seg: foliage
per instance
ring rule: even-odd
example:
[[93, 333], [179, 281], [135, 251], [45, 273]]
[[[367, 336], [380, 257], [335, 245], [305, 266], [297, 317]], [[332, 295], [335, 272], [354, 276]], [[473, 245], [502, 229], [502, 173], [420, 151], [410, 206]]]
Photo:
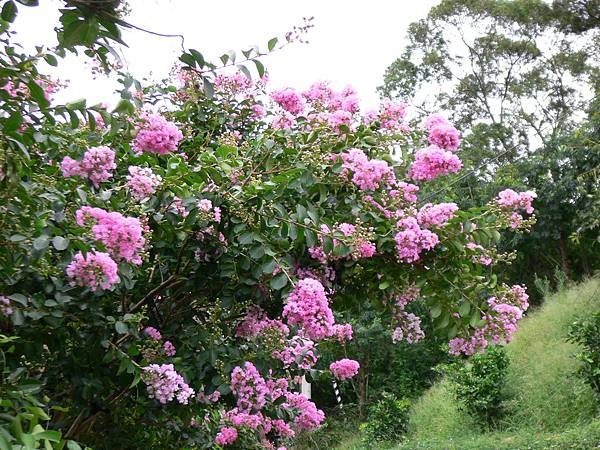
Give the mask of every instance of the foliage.
[[[404, 120], [404, 105], [385, 102], [376, 117], [358, 114], [358, 101], [352, 89], [337, 92], [321, 83], [302, 95], [291, 89], [267, 92], [263, 66], [256, 56], [276, 49], [279, 40], [269, 40], [266, 51], [247, 50], [242, 61], [227, 53], [218, 64], [205, 61], [200, 52], [186, 49], [174, 79], [148, 87], [120, 72], [121, 99], [113, 111], [80, 100], [63, 105], [52, 104], [53, 82], [37, 70], [42, 61], [57, 65], [67, 44], [53, 52], [39, 47], [34, 55], [22, 54], [3, 21], [0, 56], [0, 155], [0, 307], [2, 331], [15, 338], [5, 356], [5, 370], [37, 383], [49, 431], [28, 419], [30, 432], [63, 448], [71, 438], [98, 448], [259, 448], [289, 444], [297, 433], [319, 427], [324, 413], [299, 391], [299, 377], [329, 377], [328, 362], [319, 359], [319, 345], [348, 342], [352, 329], [342, 321], [367, 309], [376, 311], [390, 340], [413, 342], [422, 339], [421, 318], [411, 310], [430, 318], [432, 331], [444, 341], [486, 343], [509, 337], [526, 306], [526, 295], [513, 299], [514, 288], [499, 283], [489, 256], [498, 261], [509, 259], [496, 248], [503, 230], [526, 231], [535, 219], [523, 219], [521, 212], [531, 213], [532, 193], [515, 194], [511, 205], [490, 197], [485, 204], [466, 209], [420, 202], [416, 192], [428, 183], [411, 178], [417, 164], [429, 177], [450, 175], [461, 163], [454, 151], [425, 146], [432, 133]], [[108, 39], [94, 30], [71, 45], [98, 52], [97, 42]], [[431, 153], [453, 161], [453, 171], [418, 158]], [[22, 412], [3, 405], [12, 422]], [[243, 62], [252, 62], [259, 76], [255, 80]], [[93, 2], [69, 2], [81, 12]], [[9, 377], [3, 379], [2, 392], [11, 390]]]
[[481, 425], [492, 429], [501, 418], [504, 410], [506, 376], [509, 362], [503, 347], [499, 346], [488, 347], [485, 353], [474, 355], [465, 362], [457, 362], [447, 367], [447, 373], [453, 382], [453, 389], [455, 397], [468, 413], [474, 416]]
[[575, 358], [582, 363], [577, 372], [594, 391], [596, 395], [600, 397], [600, 314], [598, 312], [589, 316], [579, 318], [570, 325], [568, 337], [569, 341], [579, 345], [582, 350], [575, 355]]
[[368, 420], [361, 425], [360, 429], [363, 440], [369, 448], [375, 447], [376, 449], [379, 442], [392, 441], [399, 441], [406, 432], [408, 425], [408, 414], [410, 407], [410, 402], [405, 399], [398, 399], [395, 395], [383, 392], [380, 400], [369, 409]]

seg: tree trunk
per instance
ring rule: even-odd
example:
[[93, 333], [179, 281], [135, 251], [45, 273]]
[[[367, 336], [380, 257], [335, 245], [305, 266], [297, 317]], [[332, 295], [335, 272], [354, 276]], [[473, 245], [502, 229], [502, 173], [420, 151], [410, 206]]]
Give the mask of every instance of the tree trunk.
[[569, 265], [566, 247], [566, 242], [564, 237], [562, 233], [560, 234], [559, 243], [559, 248], [561, 260], [561, 267], [564, 274], [567, 279], [569, 279]]

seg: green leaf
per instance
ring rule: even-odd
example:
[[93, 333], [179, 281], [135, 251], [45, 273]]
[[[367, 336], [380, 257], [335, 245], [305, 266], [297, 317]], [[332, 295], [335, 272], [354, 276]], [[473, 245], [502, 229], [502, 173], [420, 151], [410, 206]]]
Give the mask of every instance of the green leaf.
[[275, 290], [280, 290], [287, 285], [288, 281], [287, 275], [285, 273], [281, 272], [271, 279], [270, 283], [270, 287]]
[[22, 123], [23, 119], [22, 115], [18, 112], [14, 112], [5, 120], [3, 128], [5, 133], [11, 133], [17, 130]]
[[69, 243], [69, 239], [61, 236], [55, 236], [52, 240], [52, 244], [55, 249], [59, 251], [63, 251], [64, 250], [68, 247]]
[[70, 450], [82, 450], [81, 446], [76, 442], [71, 440], [67, 441], [67, 449]]
[[124, 322], [118, 321], [115, 324], [115, 328], [118, 333], [120, 334], [124, 334], [128, 333], [128, 327]]
[[462, 318], [468, 315], [469, 314], [471, 305], [470, 304], [468, 301], [466, 301], [460, 306], [458, 311]]
[[12, 450], [12, 447], [2, 433], [0, 433], [0, 450]]
[[49, 243], [49, 238], [47, 235], [43, 235], [38, 237], [33, 240], [33, 248], [39, 251], [45, 250], [48, 247]]
[[277, 39], [276, 37], [269, 40], [267, 45], [269, 52], [273, 51], [278, 41], [278, 37]]
[[253, 61], [256, 66], [256, 67], [259, 77], [263, 77], [265, 73], [265, 69], [264, 65], [258, 60], [254, 59], [251, 61]]
[[198, 51], [194, 49], [190, 49], [189, 51], [193, 58], [200, 68], [204, 67], [205, 64], [205, 60], [202, 54]]
[[435, 319], [441, 315], [442, 309], [441, 305], [438, 304], [431, 307], [430, 310], [431, 317]]
[[18, 11], [17, 10], [16, 4], [12, 1], [7, 1], [3, 6], [0, 15], [1, 18], [6, 21], [12, 23], [15, 19]]
[[44, 57], [45, 61], [50, 65], [56, 67], [58, 63], [58, 62], [55, 56], [51, 54], [46, 54]]

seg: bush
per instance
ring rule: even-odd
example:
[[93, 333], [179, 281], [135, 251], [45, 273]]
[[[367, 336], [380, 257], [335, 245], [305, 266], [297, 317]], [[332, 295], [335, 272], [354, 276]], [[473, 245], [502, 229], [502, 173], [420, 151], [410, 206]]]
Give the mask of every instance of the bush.
[[463, 408], [483, 425], [490, 428], [495, 426], [503, 411], [504, 390], [509, 362], [508, 358], [503, 347], [499, 346], [490, 346], [485, 353], [474, 355], [466, 363], [458, 362], [448, 366], [447, 372], [454, 383], [454, 394], [457, 400], [461, 402]]
[[568, 341], [579, 345], [583, 348], [579, 353], [575, 354], [575, 358], [581, 362], [581, 366], [577, 369], [577, 373], [594, 391], [598, 399], [600, 399], [600, 313], [596, 313], [585, 319], [579, 319], [572, 323], [569, 329]]
[[393, 441], [397, 441], [406, 433], [408, 426], [410, 403], [408, 400], [404, 399], [399, 400], [395, 395], [388, 393], [382, 393], [382, 399], [370, 408], [367, 422], [361, 425], [360, 429], [363, 435], [363, 441], [368, 448], [379, 442]]

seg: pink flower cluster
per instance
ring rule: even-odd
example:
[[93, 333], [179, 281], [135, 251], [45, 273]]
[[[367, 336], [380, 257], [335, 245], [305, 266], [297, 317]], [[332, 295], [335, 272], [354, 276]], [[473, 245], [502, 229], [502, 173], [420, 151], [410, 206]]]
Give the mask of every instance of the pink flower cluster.
[[457, 172], [462, 168], [462, 163], [458, 157], [450, 151], [442, 149], [435, 145], [431, 145], [427, 147], [419, 150], [415, 153], [415, 159], [409, 169], [408, 175], [415, 180], [433, 180], [439, 176]]
[[444, 118], [438, 114], [431, 114], [424, 122], [424, 127], [429, 131], [428, 140], [429, 143], [443, 149], [453, 152], [457, 150], [460, 144], [460, 134], [458, 130]]
[[[338, 225], [334, 231], [341, 232], [345, 237], [350, 238], [350, 244], [353, 248], [352, 255], [352, 259], [368, 258], [373, 257], [376, 253], [376, 248], [375, 244], [369, 241], [368, 236], [354, 225], [347, 223], [343, 223]], [[324, 263], [330, 259], [335, 260], [340, 258], [327, 253], [323, 247], [323, 236], [319, 236], [320, 245], [316, 247], [309, 247], [308, 252], [311, 257]], [[334, 233], [327, 225], [321, 224], [320, 228], [323, 233], [328, 234]], [[333, 247], [335, 248], [338, 244], [338, 240], [333, 238]]]
[[222, 427], [218, 434], [216, 435], [215, 442], [218, 445], [223, 446], [227, 446], [234, 443], [238, 437], [238, 433], [236, 428], [230, 427]]
[[358, 149], [351, 149], [341, 154], [342, 160], [342, 175], [345, 176], [348, 172], [352, 172], [352, 182], [362, 190], [375, 190], [379, 187], [381, 183], [388, 184], [395, 184], [395, 175], [392, 167], [389, 166], [387, 162], [375, 159], [369, 159], [363, 151]]
[[110, 289], [111, 287], [119, 282], [117, 263], [105, 252], [90, 251], [84, 256], [81, 251], [75, 254], [72, 260], [66, 269], [66, 273], [71, 280], [71, 284], [82, 287], [86, 287], [93, 291]]
[[299, 325], [307, 337], [313, 340], [321, 340], [332, 335], [334, 323], [334, 319], [333, 314], [329, 306], [328, 301], [323, 285], [315, 279], [306, 278], [299, 281], [288, 297], [287, 303], [283, 310], [283, 316], [286, 317], [289, 323]]
[[265, 405], [270, 392], [267, 384], [254, 365], [250, 362], [245, 362], [244, 368], [239, 367], [235, 367], [231, 374], [231, 381], [230, 385], [232, 393], [237, 397], [237, 406], [241, 412], [248, 412], [254, 409], [261, 410]]
[[153, 327], [146, 327], [144, 331], [145, 334], [152, 339], [156, 341], [158, 341], [162, 340], [162, 336], [160, 332], [160, 331]]
[[129, 175], [126, 176], [127, 180], [126, 187], [130, 190], [132, 198], [138, 200], [142, 200], [150, 197], [155, 192], [157, 187], [161, 184], [162, 178], [152, 172], [150, 168], [135, 166], [130, 166], [128, 169]]
[[271, 98], [282, 108], [294, 116], [301, 114], [305, 108], [305, 104], [304, 100], [300, 94], [293, 89], [289, 88], [273, 91], [271, 94]]
[[454, 203], [445, 203], [435, 204], [427, 203], [417, 212], [417, 220], [420, 225], [426, 228], [435, 227], [444, 227], [450, 219], [454, 217], [455, 213], [458, 209], [458, 206]]
[[529, 191], [518, 193], [511, 189], [507, 189], [499, 192], [497, 201], [498, 205], [506, 209], [519, 210], [524, 210], [528, 214], [532, 214], [534, 210], [532, 203], [537, 196], [535, 192]]
[[213, 221], [219, 223], [221, 220], [221, 209], [218, 207], [213, 207], [212, 201], [208, 199], [202, 199], [198, 201], [197, 206], [199, 212], [199, 216], [204, 220]]
[[140, 253], [146, 243], [143, 234], [148, 228], [143, 227], [139, 219], [131, 217], [126, 217], [119, 213], [115, 212], [108, 212], [100, 208], [96, 208], [85, 206], [76, 211], [76, 220], [77, 224], [83, 227], [92, 223], [92, 232], [95, 239], [103, 243], [114, 258], [121, 259], [136, 265], [140, 265], [142, 261]]
[[272, 353], [272, 356], [282, 362], [285, 369], [295, 365], [299, 368], [304, 370], [312, 368], [317, 363], [317, 357], [315, 354], [315, 346], [312, 340], [303, 338], [299, 336], [293, 336], [286, 344], [282, 350], [277, 350]]
[[239, 72], [231, 74], [220, 74], [215, 77], [214, 83], [214, 87], [215, 91], [236, 94], [244, 92], [252, 87], [252, 82], [243, 74]]
[[273, 319], [269, 319], [263, 310], [258, 306], [255, 305], [250, 308], [242, 321], [238, 326], [236, 330], [236, 336], [248, 338], [253, 338], [262, 335], [267, 330], [274, 331], [281, 334], [282, 338], [289, 335], [289, 329], [281, 320]]
[[449, 343], [451, 354], [458, 355], [462, 353], [468, 355], [483, 351], [490, 343], [497, 344], [510, 342], [514, 334], [517, 330], [517, 325], [523, 316], [523, 312], [528, 308], [528, 296], [522, 286], [516, 285], [508, 289], [506, 293], [499, 299], [492, 297], [488, 300], [489, 311], [482, 315], [482, 319], [485, 323], [483, 327], [477, 329], [473, 335], [465, 338], [461, 337], [452, 338]]
[[406, 116], [406, 105], [403, 103], [395, 103], [386, 98], [383, 103], [378, 118], [383, 129], [392, 130], [409, 131], [409, 126], [401, 121]]
[[314, 403], [309, 400], [304, 394], [294, 393], [287, 392], [285, 396], [286, 401], [281, 406], [285, 408], [290, 408], [298, 411], [298, 415], [295, 417], [294, 421], [297, 427], [302, 430], [311, 430], [320, 426], [325, 417], [323, 411], [319, 410]]
[[68, 156], [62, 160], [60, 168], [64, 177], [80, 176], [89, 179], [93, 184], [97, 188], [101, 182], [106, 181], [112, 177], [112, 171], [116, 170], [115, 157], [115, 152], [108, 147], [103, 146], [89, 148], [85, 153], [82, 160], [78, 161], [73, 159]]
[[482, 246], [473, 242], [468, 242], [465, 246], [466, 249], [472, 250], [479, 253], [471, 256], [474, 263], [478, 263], [487, 266], [491, 265], [493, 261], [491, 257], [485, 254], [485, 248]]
[[402, 228], [395, 236], [396, 248], [399, 260], [403, 262], [412, 263], [418, 261], [422, 252], [434, 248], [439, 242], [438, 236], [434, 233], [426, 229], [422, 229], [417, 221], [414, 217], [408, 217], [398, 222], [398, 226]]
[[184, 380], [182, 376], [178, 374], [172, 364], [152, 364], [143, 368], [142, 380], [146, 383], [148, 393], [150, 398], [154, 398], [162, 404], [166, 404], [176, 398], [179, 403], [184, 404], [188, 404], [189, 399], [194, 395], [194, 391]]
[[359, 100], [354, 89], [349, 86], [345, 87], [342, 91], [337, 92], [330, 88], [327, 82], [316, 82], [307, 90], [302, 93], [303, 97], [312, 105], [315, 110], [325, 110], [331, 113], [342, 112], [350, 113], [350, 117], [359, 110]]
[[330, 364], [329, 368], [334, 377], [342, 381], [354, 377], [358, 373], [360, 366], [358, 362], [350, 359], [345, 358], [334, 362]]
[[336, 338], [339, 343], [347, 342], [352, 340], [353, 336], [353, 330], [351, 324], [335, 324], [333, 327], [333, 331], [332, 335]]
[[7, 316], [12, 315], [13, 311], [13, 310], [10, 305], [11, 305], [10, 299], [8, 297], [4, 296], [0, 296], [0, 315]]
[[421, 319], [412, 313], [408, 313], [404, 311], [396, 313], [396, 319], [398, 322], [398, 326], [393, 330], [392, 339], [393, 343], [397, 343], [405, 339], [409, 344], [413, 344], [424, 338], [424, 333], [421, 328]]
[[133, 148], [136, 153], [146, 152], [160, 154], [166, 154], [177, 150], [179, 142], [183, 139], [183, 135], [174, 123], [168, 121], [158, 114], [144, 116], [141, 123], [137, 128], [137, 133], [134, 143]]

